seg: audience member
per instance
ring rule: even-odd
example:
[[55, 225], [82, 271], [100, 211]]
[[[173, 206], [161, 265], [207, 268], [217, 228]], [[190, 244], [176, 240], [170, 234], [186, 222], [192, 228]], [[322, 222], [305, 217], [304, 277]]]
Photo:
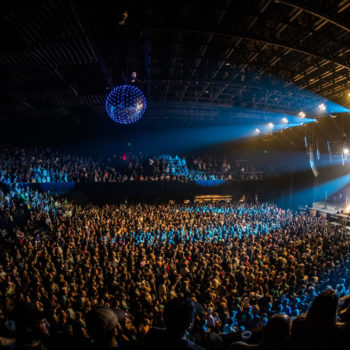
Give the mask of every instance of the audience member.
[[193, 350], [204, 350], [203, 348], [197, 345], [188, 339], [188, 333], [193, 326], [196, 312], [194, 304], [192, 300], [188, 298], [176, 298], [167, 303], [164, 312], [165, 329], [151, 329], [146, 338], [145, 339], [145, 347], [151, 349], [159, 349], [180, 350], [184, 349]]
[[[282, 209], [271, 203], [246, 203], [242, 202], [218, 203], [93, 205], [81, 206], [62, 199], [56, 199], [17, 184], [6, 190], [0, 191], [0, 227], [5, 233], [0, 240], [0, 316], [6, 322], [11, 320], [14, 307], [25, 302], [34, 304], [36, 310], [47, 310], [46, 315], [50, 325], [51, 341], [45, 341], [50, 350], [59, 344], [55, 339], [72, 344], [77, 340], [86, 346], [93, 340], [93, 345], [126, 347], [135, 346], [146, 336], [152, 342], [159, 334], [159, 345], [169, 333], [180, 345], [221, 350], [239, 337], [260, 346], [283, 347], [287, 333], [272, 327], [276, 323], [282, 327], [283, 320], [294, 319], [289, 346], [298, 348], [328, 345], [335, 347], [348, 340], [349, 327], [345, 312], [340, 313], [344, 323], [337, 323], [338, 293], [340, 297], [349, 294], [350, 237], [343, 226], [330, 225], [325, 218]], [[17, 342], [16, 347], [41, 347], [48, 333], [46, 321], [34, 311], [32, 321], [18, 321]], [[118, 313], [119, 322], [103, 340], [89, 325], [89, 312], [100, 307]], [[171, 312], [183, 308], [188, 311], [188, 318], [174, 319]], [[264, 339], [259, 342], [253, 331], [264, 326]], [[193, 309], [192, 301], [198, 312], [194, 317]], [[247, 330], [251, 330], [253, 335], [249, 340]], [[321, 293], [331, 287], [337, 290]], [[346, 299], [343, 304], [346, 311]]]
[[118, 322], [118, 317], [116, 313], [105, 305], [96, 305], [87, 313], [86, 317], [86, 321], [87, 331], [91, 337], [91, 349], [97, 349], [101, 350], [108, 349], [117, 349], [118, 347], [117, 339], [116, 338], [118, 334], [117, 330]]
[[14, 316], [16, 331], [16, 343], [15, 350], [45, 350], [46, 348], [41, 340], [50, 336], [46, 315], [41, 311], [33, 304], [29, 302], [20, 302], [14, 310]]

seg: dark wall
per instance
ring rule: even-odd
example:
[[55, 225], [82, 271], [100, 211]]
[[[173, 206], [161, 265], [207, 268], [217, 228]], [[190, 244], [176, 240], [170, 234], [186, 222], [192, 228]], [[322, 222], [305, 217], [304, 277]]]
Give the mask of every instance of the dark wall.
[[132, 202], [158, 202], [171, 200], [182, 201], [186, 199], [192, 200], [197, 195], [214, 194], [223, 195], [232, 195], [233, 200], [240, 200], [244, 194], [247, 201], [255, 201], [256, 195], [260, 201], [273, 201], [283, 207], [293, 207], [297, 208], [298, 206], [312, 203], [312, 198], [307, 198], [305, 202], [293, 203], [293, 194], [298, 190], [294, 186], [294, 179], [289, 175], [282, 177], [278, 177], [260, 180], [238, 181], [227, 181], [223, 183], [215, 185], [214, 181], [197, 183], [192, 181], [183, 183], [179, 181], [158, 181], [154, 182], [148, 181], [138, 181], [119, 183], [53, 183], [31, 184], [24, 185], [47, 193], [61, 195], [71, 200], [81, 203], [95, 202], [101, 204], [105, 203]]

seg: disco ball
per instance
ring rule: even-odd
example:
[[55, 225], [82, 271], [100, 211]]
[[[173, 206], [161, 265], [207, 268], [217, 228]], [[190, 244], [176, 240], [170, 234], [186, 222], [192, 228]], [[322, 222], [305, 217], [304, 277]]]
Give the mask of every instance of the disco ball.
[[112, 90], [106, 99], [106, 103], [105, 105], [106, 111], [110, 118], [114, 121], [121, 124], [129, 124], [133, 123], [137, 121], [141, 118], [144, 113], [146, 109], [147, 103], [146, 99], [142, 91], [136, 87], [131, 85], [121, 85], [123, 86], [118, 86]]

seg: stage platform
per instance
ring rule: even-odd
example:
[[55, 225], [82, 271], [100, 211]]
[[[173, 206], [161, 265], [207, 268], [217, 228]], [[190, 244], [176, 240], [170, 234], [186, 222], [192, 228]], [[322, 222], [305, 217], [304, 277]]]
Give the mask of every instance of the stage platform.
[[343, 204], [335, 204], [324, 202], [314, 202], [311, 208], [310, 209], [311, 213], [313, 211], [316, 216], [317, 212], [318, 214], [327, 216], [327, 218], [331, 223], [336, 224], [341, 224], [346, 225], [346, 226], [350, 231], [350, 217], [349, 208], [347, 205]]
[[325, 202], [314, 202], [312, 207], [311, 210], [315, 210], [321, 213], [323, 213], [333, 215], [337, 214], [344, 213], [346, 210], [345, 206], [338, 205]]

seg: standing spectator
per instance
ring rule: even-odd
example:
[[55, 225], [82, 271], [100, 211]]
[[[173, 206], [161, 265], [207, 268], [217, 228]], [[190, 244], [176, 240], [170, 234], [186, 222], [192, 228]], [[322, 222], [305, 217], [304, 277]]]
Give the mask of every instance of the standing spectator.
[[175, 298], [166, 305], [164, 312], [164, 320], [166, 329], [159, 329], [154, 328], [150, 330], [145, 340], [146, 347], [144, 348], [158, 350], [162, 349], [175, 350], [204, 350], [203, 348], [197, 345], [188, 339], [188, 331], [193, 327], [196, 310], [192, 300], [187, 298]]
[[16, 343], [15, 350], [47, 350], [46, 346], [41, 342], [50, 335], [48, 327], [48, 323], [45, 314], [38, 309], [35, 305], [29, 302], [25, 302], [19, 304], [14, 311], [14, 316], [16, 327]]
[[91, 349], [102, 350], [113, 349], [117, 349], [118, 347], [117, 339], [116, 338], [118, 334], [117, 330], [118, 322], [118, 317], [116, 313], [104, 305], [97, 305], [90, 311], [88, 313], [86, 317], [86, 322], [87, 330], [91, 337]]

